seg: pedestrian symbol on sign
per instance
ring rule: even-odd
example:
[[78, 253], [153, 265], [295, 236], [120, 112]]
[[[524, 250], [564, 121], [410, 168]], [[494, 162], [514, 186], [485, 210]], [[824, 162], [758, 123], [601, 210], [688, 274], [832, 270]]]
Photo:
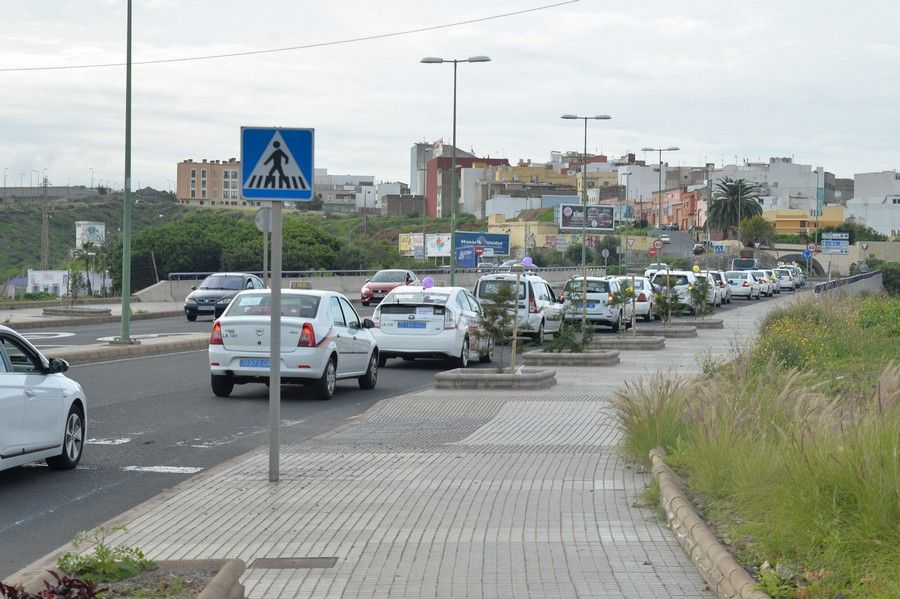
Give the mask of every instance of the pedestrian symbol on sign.
[[282, 137], [281, 132], [276, 130], [265, 150], [262, 153], [246, 184], [244, 189], [266, 189], [305, 190], [309, 189], [309, 183], [297, 164]]

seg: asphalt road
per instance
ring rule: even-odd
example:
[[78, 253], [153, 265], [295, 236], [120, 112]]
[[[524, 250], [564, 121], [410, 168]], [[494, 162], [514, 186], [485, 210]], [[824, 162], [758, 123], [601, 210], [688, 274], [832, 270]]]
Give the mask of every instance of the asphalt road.
[[[81, 465], [73, 471], [53, 472], [41, 463], [0, 472], [0, 580], [71, 540], [75, 533], [92, 528], [120, 514], [193, 475], [268, 443], [268, 390], [264, 385], [237, 386], [231, 398], [216, 398], [210, 391], [206, 351], [201, 351], [72, 367], [67, 374], [83, 385], [88, 399], [88, 440]], [[448, 367], [444, 362], [420, 360], [410, 362], [391, 360], [381, 372], [376, 390], [362, 391], [354, 380], [339, 382], [336, 397], [326, 403], [311, 398], [302, 387], [284, 387], [282, 393], [282, 442], [287, 443], [301, 441], [335, 428], [385, 398], [431, 385], [435, 373]], [[209, 322], [192, 324], [209, 327]]]

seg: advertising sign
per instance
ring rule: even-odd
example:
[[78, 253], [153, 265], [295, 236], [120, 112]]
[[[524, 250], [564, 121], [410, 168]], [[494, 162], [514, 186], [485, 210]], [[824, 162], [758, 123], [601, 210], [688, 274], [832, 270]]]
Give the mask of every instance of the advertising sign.
[[455, 249], [457, 265], [463, 268], [475, 268], [477, 264], [476, 248], [471, 246], [466, 246], [464, 247], [456, 247]]
[[81, 221], [75, 221], [75, 248], [79, 250], [84, 242], [89, 242], [97, 246], [103, 245], [105, 238], [105, 223], [101, 222]]
[[426, 241], [427, 257], [450, 257], [450, 247], [451, 243], [450, 235], [441, 233], [442, 234], [427, 234]]
[[[593, 205], [587, 207], [587, 216], [586, 229], [593, 232], [600, 231], [612, 231], [614, 227], [614, 206], [607, 206]], [[581, 205], [575, 204], [561, 204], [559, 207], [559, 217], [558, 224], [560, 229], [565, 230], [581, 229], [583, 225], [584, 209]]]
[[509, 255], [510, 241], [509, 233], [464, 232], [458, 230], [455, 234], [455, 247], [480, 247], [493, 250], [493, 255], [498, 256], [502, 256]]

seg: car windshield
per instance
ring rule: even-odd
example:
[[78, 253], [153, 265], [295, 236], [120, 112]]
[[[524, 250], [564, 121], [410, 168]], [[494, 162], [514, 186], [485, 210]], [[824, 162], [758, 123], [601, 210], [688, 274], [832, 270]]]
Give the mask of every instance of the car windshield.
[[411, 292], [391, 293], [385, 298], [384, 303], [388, 304], [393, 303], [404, 304], [445, 305], [449, 298], [449, 294], [443, 293], [421, 291], [423, 292]]
[[756, 265], [756, 260], [751, 258], [749, 259], [739, 259], [735, 258], [732, 262], [733, 267], [737, 269], [744, 269], [751, 268]]
[[752, 275], [756, 278], [767, 278], [766, 272], [762, 271], [750, 271]]
[[[591, 293], [609, 293], [609, 284], [605, 281], [588, 280], [586, 286], [586, 292]], [[582, 291], [583, 283], [583, 279], [574, 279], [567, 282], [565, 287], [565, 291], [567, 295], [573, 292], [578, 292]]]
[[[246, 294], [232, 301], [225, 316], [271, 316], [270, 294]], [[281, 313], [283, 317], [315, 318], [321, 297], [313, 295], [283, 294]]]
[[747, 271], [729, 271], [725, 274], [730, 283], [731, 282], [740, 281], [746, 279]]
[[633, 280], [629, 277], [619, 277], [620, 282], [629, 286], [633, 286], [634, 289], [639, 290], [643, 289], [644, 282], [643, 278], [634, 278]]
[[403, 283], [407, 282], [407, 273], [404, 271], [393, 271], [387, 270], [377, 272], [371, 279], [372, 282], [380, 282]]
[[778, 269], [774, 272], [780, 276], [791, 276], [791, 272], [789, 270], [783, 269]]
[[[508, 287], [514, 285], [514, 281], [508, 280], [495, 279], [493, 280], [482, 280], [478, 287], [478, 297], [482, 299], [489, 299], [499, 292], [500, 288], [505, 286]], [[519, 289], [519, 298], [520, 300], [525, 298], [525, 282], [521, 281]]]
[[689, 281], [687, 276], [682, 274], [676, 275], [657, 274], [654, 278], [654, 283], [665, 286], [679, 286], [688, 285]]
[[204, 280], [200, 286], [200, 289], [229, 290], [239, 290], [243, 288], [243, 277], [239, 276], [217, 275], [211, 275]]

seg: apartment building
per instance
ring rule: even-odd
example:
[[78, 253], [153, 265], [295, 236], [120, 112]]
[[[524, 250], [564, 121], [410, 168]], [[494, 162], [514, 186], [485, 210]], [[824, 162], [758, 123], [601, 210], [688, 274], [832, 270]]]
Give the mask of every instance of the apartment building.
[[176, 185], [176, 202], [187, 205], [222, 208], [247, 208], [260, 206], [262, 202], [241, 200], [239, 177], [241, 162], [234, 158], [226, 160], [203, 160], [199, 162], [188, 159], [177, 164]]

